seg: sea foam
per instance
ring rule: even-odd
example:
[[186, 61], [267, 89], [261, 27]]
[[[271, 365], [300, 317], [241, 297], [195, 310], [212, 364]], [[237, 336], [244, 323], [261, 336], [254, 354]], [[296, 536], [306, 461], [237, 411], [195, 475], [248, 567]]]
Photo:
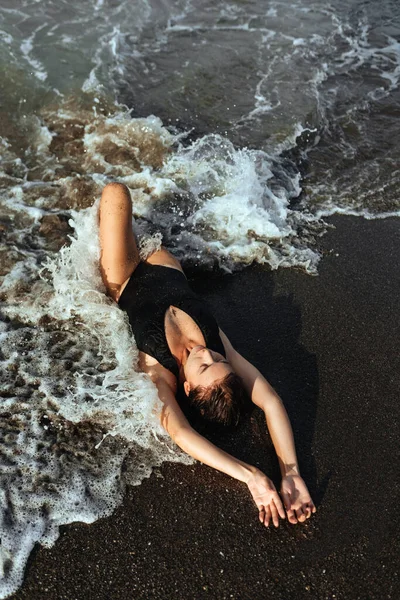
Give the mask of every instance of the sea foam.
[[[151, 472], [152, 467], [166, 460], [191, 461], [166, 439], [156, 417], [159, 402], [155, 387], [146, 375], [137, 370], [137, 350], [122, 311], [105, 295], [98, 268], [99, 248], [97, 230], [97, 205], [78, 213], [73, 213], [74, 234], [70, 244], [38, 269], [34, 262], [17, 263], [4, 282], [3, 292], [10, 300], [3, 310], [6, 318], [1, 331], [3, 397], [1, 420], [2, 481], [1, 492], [2, 527], [0, 567], [2, 571], [0, 593], [2, 598], [17, 588], [21, 581], [26, 560], [36, 541], [49, 547], [58, 536], [58, 526], [74, 521], [91, 522], [110, 513], [121, 500], [126, 481], [136, 485]], [[121, 467], [128, 460], [127, 475], [122, 476]]]

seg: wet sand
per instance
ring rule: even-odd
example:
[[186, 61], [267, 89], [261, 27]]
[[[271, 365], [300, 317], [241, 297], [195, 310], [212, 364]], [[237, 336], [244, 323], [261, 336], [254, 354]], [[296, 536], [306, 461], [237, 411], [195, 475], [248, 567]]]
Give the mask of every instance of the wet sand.
[[[244, 485], [200, 464], [189, 466], [165, 464], [138, 488], [128, 489], [124, 502], [111, 517], [88, 526], [78, 523], [65, 527], [53, 549], [37, 548], [29, 561], [23, 586], [12, 598], [18, 600], [200, 599], [204, 598], [248, 600], [281, 599], [397, 599], [399, 595], [398, 566], [399, 548], [398, 409], [400, 375], [399, 350], [400, 233], [398, 219], [370, 221], [347, 217], [331, 218], [336, 227], [320, 240], [320, 248], [326, 253], [316, 278], [290, 269], [271, 273], [258, 266], [229, 277], [196, 280], [194, 287], [208, 298], [222, 327], [239, 350], [259, 367], [282, 396], [293, 423], [301, 468], [319, 510], [308, 524], [292, 526], [284, 522], [278, 530], [264, 528], [257, 520], [257, 511]], [[261, 413], [256, 409], [237, 432], [219, 433], [220, 445], [277, 479], [277, 466]]]

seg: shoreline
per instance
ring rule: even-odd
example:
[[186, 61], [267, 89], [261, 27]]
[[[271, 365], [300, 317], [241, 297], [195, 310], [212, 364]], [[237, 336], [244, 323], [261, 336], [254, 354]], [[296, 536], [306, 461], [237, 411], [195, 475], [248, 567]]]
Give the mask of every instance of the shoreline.
[[[283, 399], [293, 425], [301, 471], [319, 511], [304, 525], [291, 526], [284, 521], [279, 529], [266, 529], [258, 523], [257, 510], [243, 484], [200, 464], [188, 466], [165, 463], [138, 487], [128, 489], [122, 504], [111, 516], [89, 526], [78, 523], [64, 526], [53, 549], [36, 548], [28, 562], [23, 585], [10, 600], [90, 600], [203, 598], [265, 600], [268, 596], [284, 600], [291, 598], [396, 599], [399, 515], [395, 500], [400, 488], [394, 462], [399, 442], [393, 422], [398, 415], [398, 391], [400, 383], [398, 297], [400, 289], [400, 236], [398, 218], [370, 221], [358, 217], [336, 216], [326, 220], [337, 228], [329, 231], [318, 242], [324, 254], [316, 278], [301, 271], [284, 269], [274, 272], [256, 266], [222, 278], [198, 278], [191, 285], [209, 301], [220, 324], [236, 348], [262, 371]], [[221, 447], [263, 469], [276, 481], [277, 464], [260, 410], [255, 410], [235, 435], [226, 432], [219, 441]]]

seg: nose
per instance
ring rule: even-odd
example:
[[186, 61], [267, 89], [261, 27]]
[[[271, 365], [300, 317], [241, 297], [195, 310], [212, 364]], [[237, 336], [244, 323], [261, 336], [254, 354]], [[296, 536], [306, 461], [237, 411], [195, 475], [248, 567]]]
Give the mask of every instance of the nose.
[[202, 352], [202, 359], [210, 362], [214, 362], [214, 354], [210, 349], [206, 348], [204, 348]]

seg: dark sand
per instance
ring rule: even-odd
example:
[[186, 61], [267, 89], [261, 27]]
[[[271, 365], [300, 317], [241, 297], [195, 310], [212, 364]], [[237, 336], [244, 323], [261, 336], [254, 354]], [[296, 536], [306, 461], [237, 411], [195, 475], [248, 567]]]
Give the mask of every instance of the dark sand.
[[[320, 245], [327, 253], [320, 266], [320, 275], [316, 278], [288, 269], [271, 274], [258, 266], [233, 276], [197, 282], [195, 287], [209, 299], [222, 326], [236, 347], [260, 368], [282, 396], [293, 422], [301, 468], [319, 510], [306, 525], [291, 526], [284, 522], [278, 530], [263, 528], [257, 520], [257, 511], [244, 484], [199, 464], [189, 467], [165, 464], [138, 488], [128, 489], [124, 503], [112, 516], [88, 526], [77, 523], [64, 528], [58, 541], [50, 551], [39, 547], [29, 562], [23, 587], [12, 599], [102, 600], [115, 599], [268, 599], [399, 599], [399, 515], [398, 449], [400, 436], [397, 427], [400, 373], [399, 348], [400, 235], [398, 219], [370, 221], [342, 216], [331, 220], [338, 227], [321, 239]], [[235, 454], [254, 463], [276, 478], [276, 463], [260, 411], [255, 411], [234, 438], [231, 433], [223, 435], [221, 444]]]

